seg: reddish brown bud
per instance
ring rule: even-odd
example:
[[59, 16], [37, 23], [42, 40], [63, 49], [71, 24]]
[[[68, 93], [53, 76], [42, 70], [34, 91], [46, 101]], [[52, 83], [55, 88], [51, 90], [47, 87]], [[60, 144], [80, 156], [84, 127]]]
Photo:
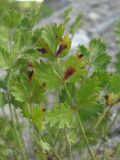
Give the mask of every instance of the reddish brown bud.
[[33, 64], [30, 62], [29, 61], [28, 66], [29, 68], [33, 68]]
[[106, 105], [108, 105], [109, 95], [105, 95]]
[[63, 80], [67, 80], [68, 78], [74, 74], [75, 70], [76, 69], [72, 67], [68, 67], [70, 68], [66, 68], [68, 69], [65, 71]]
[[41, 85], [41, 87], [46, 88], [46, 86], [47, 86], [45, 82], [44, 81]]
[[58, 56], [63, 50], [67, 48], [67, 45], [63, 43], [60, 43], [59, 47], [56, 53], [56, 56]]
[[43, 113], [46, 111], [46, 110], [43, 106], [41, 109]]
[[33, 75], [33, 70], [29, 70], [28, 73], [28, 77], [30, 81], [32, 81]]
[[83, 56], [83, 54], [79, 54], [77, 55], [78, 59], [81, 59]]
[[46, 54], [47, 52], [46, 48], [39, 48], [36, 50], [43, 54]]

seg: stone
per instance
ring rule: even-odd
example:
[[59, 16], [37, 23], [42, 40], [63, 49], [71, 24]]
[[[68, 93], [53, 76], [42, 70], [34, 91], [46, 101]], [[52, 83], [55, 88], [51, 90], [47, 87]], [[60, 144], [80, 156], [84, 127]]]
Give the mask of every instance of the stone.
[[72, 48], [71, 46], [72, 49], [76, 48], [79, 44], [83, 44], [83, 45], [87, 46], [87, 44], [88, 44], [90, 39], [89, 38], [85, 31], [83, 30], [79, 30], [78, 33], [75, 34], [72, 41]]
[[88, 16], [89, 19], [93, 21], [97, 21], [100, 17], [97, 13], [93, 12], [91, 12]]

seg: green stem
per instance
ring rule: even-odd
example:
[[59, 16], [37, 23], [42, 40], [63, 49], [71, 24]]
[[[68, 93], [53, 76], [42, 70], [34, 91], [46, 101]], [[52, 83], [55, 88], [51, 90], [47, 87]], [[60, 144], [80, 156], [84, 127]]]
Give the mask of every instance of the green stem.
[[79, 124], [81, 130], [86, 143], [88, 150], [92, 160], [95, 160], [95, 158], [90, 147], [89, 142], [86, 135], [82, 122], [79, 116], [78, 112], [76, 112], [76, 116], [78, 120]]
[[[111, 124], [107, 130], [107, 132], [108, 134], [114, 124], [116, 120], [119, 115], [119, 112], [117, 112], [117, 113], [113, 120]], [[103, 144], [103, 139], [100, 143], [100, 144], [97, 149], [94, 156], [96, 157], [98, 152], [102, 146]]]
[[[9, 120], [8, 119], [8, 118], [4, 110], [4, 108], [2, 108], [2, 111], [3, 115], [6, 119], [6, 121], [9, 127], [13, 127], [12, 126]], [[17, 151], [15, 146], [13, 149], [12, 147], [13, 154], [14, 154], [17, 159], [18, 160], [18, 158], [16, 157], [17, 153], [16, 154]], [[7, 147], [11, 149], [9, 142], [6, 142], [8, 141], [4, 138], [3, 138], [6, 143]]]
[[[106, 142], [105, 138], [106, 140], [106, 134], [105, 129], [106, 131], [106, 127], [105, 125], [103, 128], [103, 139], [104, 137], [103, 146], [103, 160], [105, 160], [105, 154], [106, 144], [105, 140]], [[106, 125], [106, 123], [104, 124]]]
[[59, 137], [61, 130], [58, 130], [58, 131], [55, 138], [54, 142], [54, 146], [55, 146]]
[[[25, 151], [27, 155], [27, 159], [29, 157], [28, 154], [25, 144], [22, 133], [21, 128], [19, 131], [19, 134], [21, 138], [22, 142], [24, 146]], [[14, 107], [14, 111], [16, 119], [17, 124], [20, 125], [19, 117], [18, 116], [15, 108]]]
[[[8, 92], [8, 104], [10, 112], [10, 114], [13, 126], [15, 133], [16, 139], [18, 144], [19, 150], [21, 154], [23, 160], [26, 160], [26, 155], [25, 157], [24, 153], [21, 142], [20, 142], [19, 138], [18, 134], [19, 135], [17, 130], [16, 125], [14, 121], [13, 112], [12, 114], [12, 109], [10, 101], [9, 86], [9, 79], [11, 78], [11, 74], [9, 73], [11, 73], [11, 69], [9, 69], [8, 72], [8, 82], [7, 80], [8, 84], [8, 87], [7, 85], [8, 89], [7, 88]], [[9, 30], [9, 52], [11, 55], [12, 47], [12, 30]]]
[[57, 151], [56, 153], [52, 147], [52, 151], [58, 160], [63, 160], [61, 158], [57, 153]]
[[4, 140], [6, 146], [10, 149], [12, 150], [13, 154], [16, 158], [18, 160], [18, 158], [17, 155], [16, 157], [17, 153], [16, 147], [11, 145], [11, 143], [9, 143], [7, 139], [3, 136], [0, 137]]
[[70, 160], [74, 160], [72, 158], [72, 151], [71, 144], [69, 142], [69, 146], [70, 156]]
[[118, 111], [112, 122], [107, 131], [109, 132], [113, 126], [119, 115], [119, 111]]
[[103, 113], [99, 118], [97, 122], [94, 127], [94, 129], [97, 129], [98, 127], [104, 119], [110, 110], [112, 108], [109, 107], [107, 108], [106, 109]]
[[10, 101], [9, 94], [8, 95], [8, 103], [11, 117], [13, 125], [13, 126], [15, 133], [16, 138], [20, 152], [23, 160], [26, 160], [26, 157], [25, 157], [23, 149], [21, 143], [19, 139], [18, 133], [16, 127], [13, 116], [12, 109]]

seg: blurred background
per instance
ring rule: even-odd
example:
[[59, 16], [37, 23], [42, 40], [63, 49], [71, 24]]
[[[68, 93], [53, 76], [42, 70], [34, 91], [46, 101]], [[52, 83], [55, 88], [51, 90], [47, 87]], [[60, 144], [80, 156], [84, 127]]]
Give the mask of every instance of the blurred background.
[[63, 17], [63, 12], [66, 8], [70, 6], [74, 8], [72, 13], [71, 20], [75, 18], [74, 17], [80, 13], [82, 13], [84, 18], [83, 19], [83, 25], [82, 29], [80, 29], [74, 38], [73, 45], [73, 47], [77, 45], [79, 42], [84, 44], [88, 43], [89, 39], [92, 37], [99, 37], [99, 36], [107, 43], [109, 50], [114, 57], [113, 51], [117, 51], [117, 47], [114, 42], [115, 42], [115, 38], [116, 38], [113, 32], [115, 23], [117, 21], [120, 19], [120, 0], [92, 0], [0, 0], [0, 14], [5, 10], [6, 10], [10, 8], [17, 8], [21, 10], [22, 11], [28, 10], [32, 8], [40, 7], [40, 13], [41, 17], [39, 22], [38, 25], [46, 24], [48, 23], [61, 21]]

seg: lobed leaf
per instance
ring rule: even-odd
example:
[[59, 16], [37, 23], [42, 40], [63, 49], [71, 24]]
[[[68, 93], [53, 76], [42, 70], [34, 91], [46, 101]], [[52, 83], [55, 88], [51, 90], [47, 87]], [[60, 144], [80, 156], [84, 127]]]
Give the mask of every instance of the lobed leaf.
[[68, 107], [66, 104], [61, 104], [57, 106], [53, 109], [53, 110], [47, 113], [46, 118], [46, 123], [49, 123], [50, 125], [50, 127], [52, 127], [56, 125], [58, 125], [58, 128], [63, 128], [67, 127], [69, 128], [72, 121], [72, 117], [73, 113], [72, 112]]
[[82, 15], [81, 14], [77, 16], [71, 26], [70, 31], [70, 32], [72, 35], [73, 36], [77, 30], [81, 27], [82, 23]]
[[9, 69], [10, 67], [10, 56], [8, 52], [4, 49], [1, 48], [0, 51], [0, 67], [2, 67], [4, 69]]
[[70, 14], [72, 10], [72, 7], [67, 8], [64, 12], [64, 25], [66, 25], [70, 20]]
[[119, 84], [120, 80], [120, 74], [113, 74], [110, 81], [110, 91], [116, 94], [119, 94], [120, 92], [120, 82]]
[[79, 110], [79, 113], [82, 119], [87, 120], [95, 117], [102, 109], [101, 105], [98, 102], [99, 93], [100, 89], [99, 84], [100, 84], [97, 78], [92, 78], [90, 79], [91, 78], [87, 79], [82, 83], [80, 87], [77, 91], [77, 97], [76, 97]]

